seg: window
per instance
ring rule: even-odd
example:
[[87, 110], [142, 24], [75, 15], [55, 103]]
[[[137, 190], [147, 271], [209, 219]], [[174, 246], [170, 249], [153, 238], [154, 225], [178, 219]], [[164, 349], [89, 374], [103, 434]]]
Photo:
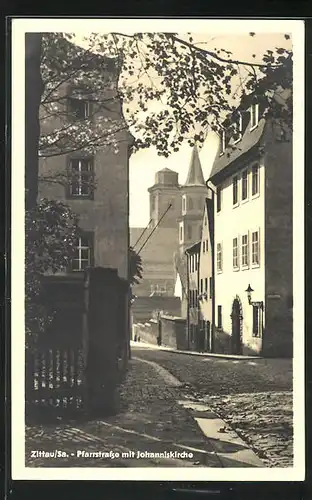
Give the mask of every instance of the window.
[[248, 196], [248, 173], [247, 169], [242, 172], [242, 200], [246, 200]]
[[191, 238], [192, 240], [192, 226], [189, 225], [187, 229], [187, 233], [189, 241]]
[[255, 231], [257, 232], [252, 232], [252, 265], [259, 265], [259, 231]]
[[205, 291], [207, 294], [208, 290], [208, 278], [205, 278]]
[[204, 254], [206, 249], [205, 245], [205, 241], [204, 240], [202, 244], [203, 252]]
[[85, 158], [79, 159], [75, 158], [70, 160], [69, 165], [69, 195], [72, 197], [82, 197], [89, 198], [92, 196], [93, 192], [92, 182], [93, 178], [93, 162], [91, 158]]
[[188, 200], [188, 207], [190, 210], [193, 209], [193, 202], [192, 198], [189, 197]]
[[183, 223], [181, 223], [180, 226], [180, 242], [183, 242]]
[[259, 105], [257, 102], [256, 104], [252, 104], [250, 110], [250, 125], [251, 129], [257, 127], [259, 120]]
[[217, 270], [218, 272], [222, 272], [222, 247], [221, 243], [218, 243], [217, 246]]
[[151, 199], [151, 210], [154, 210], [155, 208], [155, 196], [152, 196]]
[[239, 268], [238, 250], [238, 239], [237, 237], [233, 239], [233, 268], [235, 269]]
[[209, 297], [212, 298], [213, 286], [212, 277], [210, 277], [209, 280]]
[[244, 267], [248, 266], [248, 234], [246, 234], [242, 236], [242, 266]]
[[182, 213], [185, 214], [186, 212], [186, 195], [183, 195], [182, 200]]
[[235, 123], [234, 122], [233, 130], [234, 144], [240, 141], [242, 137], [242, 116], [239, 112], [239, 116]]
[[224, 154], [225, 151], [227, 147], [227, 135], [226, 130], [222, 130], [221, 134], [220, 135], [220, 155]]
[[91, 265], [92, 240], [91, 235], [85, 235], [78, 237], [76, 242], [74, 256], [72, 260], [71, 269], [73, 271], [82, 271]]
[[198, 269], [199, 263], [199, 254], [196, 254], [195, 259], [195, 271], [199, 270]]
[[233, 178], [233, 205], [236, 205], [238, 202], [238, 177], [236, 176], [234, 177]]
[[255, 305], [253, 305], [253, 336], [258, 337], [260, 332], [259, 323], [260, 316], [259, 311], [259, 307]]
[[69, 100], [69, 113], [73, 115], [75, 119], [81, 120], [86, 118], [90, 116], [91, 114], [91, 107], [90, 103], [86, 100], [75, 98], [70, 97]]
[[216, 191], [217, 205], [217, 212], [220, 212], [221, 210], [221, 201], [222, 191], [221, 186], [218, 186]]
[[222, 327], [222, 306], [220, 305], [218, 305], [218, 310], [217, 323], [217, 327], [221, 329]]
[[206, 240], [206, 252], [208, 252], [208, 240]]
[[200, 282], [200, 293], [203, 293], [203, 279], [201, 279]]
[[259, 167], [258, 165], [254, 165], [252, 168], [252, 196], [254, 196], [259, 193]]
[[207, 226], [207, 218], [205, 215], [204, 220], [204, 225]]

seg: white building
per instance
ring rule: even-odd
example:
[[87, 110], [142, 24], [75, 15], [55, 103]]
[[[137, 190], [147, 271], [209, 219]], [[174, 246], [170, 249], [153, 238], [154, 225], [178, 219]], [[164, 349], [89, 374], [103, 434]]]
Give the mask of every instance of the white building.
[[249, 109], [241, 109], [237, 123], [238, 137], [227, 140], [226, 129], [221, 140], [220, 149], [213, 165], [209, 181], [215, 193], [214, 200], [214, 311], [215, 315], [214, 346], [215, 351], [239, 354], [291, 355], [292, 349], [292, 143], [281, 140], [281, 129], [271, 122], [260, 117], [262, 110], [254, 103]]

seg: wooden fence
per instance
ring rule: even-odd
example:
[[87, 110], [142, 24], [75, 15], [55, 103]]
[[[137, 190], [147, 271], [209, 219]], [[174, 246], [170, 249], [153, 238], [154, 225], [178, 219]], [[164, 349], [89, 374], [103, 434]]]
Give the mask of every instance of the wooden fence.
[[[109, 380], [109, 385], [115, 389], [121, 379], [120, 371], [126, 370], [126, 362], [117, 358], [126, 353], [127, 327], [125, 315], [127, 286], [117, 286], [121, 281], [115, 273], [113, 283], [108, 272], [109, 281], [105, 282], [105, 271], [99, 288], [98, 284], [93, 290], [89, 280], [84, 280], [83, 275], [70, 278], [50, 277], [45, 280], [43, 300], [49, 312], [53, 314], [53, 319], [47, 331], [41, 334], [35, 345], [26, 349], [26, 418], [39, 420], [82, 416], [89, 412], [88, 397], [96, 383], [93, 373], [102, 380]], [[116, 358], [110, 365], [111, 372], [116, 368], [116, 372], [111, 373], [104, 372], [108, 365], [104, 360], [108, 356]], [[114, 289], [105, 295], [105, 304], [103, 304], [103, 289], [110, 287]], [[92, 366], [93, 380], [88, 374], [87, 366]], [[115, 299], [115, 309], [110, 302], [110, 296]], [[88, 309], [91, 298], [92, 311]], [[96, 342], [97, 348], [94, 353], [93, 347]], [[110, 310], [114, 316], [109, 318]]]

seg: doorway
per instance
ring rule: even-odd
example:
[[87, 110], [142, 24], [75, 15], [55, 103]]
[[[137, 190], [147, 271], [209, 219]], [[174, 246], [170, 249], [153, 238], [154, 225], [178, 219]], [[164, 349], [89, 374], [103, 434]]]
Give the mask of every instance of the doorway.
[[240, 299], [236, 297], [233, 302], [232, 307], [232, 312], [231, 316], [232, 322], [231, 348], [232, 354], [242, 354], [242, 322], [243, 318], [242, 313], [242, 308], [241, 304]]

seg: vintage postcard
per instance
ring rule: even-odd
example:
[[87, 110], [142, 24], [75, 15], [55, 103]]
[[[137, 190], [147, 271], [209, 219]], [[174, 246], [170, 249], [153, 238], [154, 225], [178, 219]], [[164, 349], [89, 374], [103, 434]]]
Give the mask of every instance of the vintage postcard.
[[80, 18], [12, 18], [12, 479], [57, 479], [231, 481], [301, 481], [305, 478], [304, 358], [304, 22], [297, 20], [264, 20]]

